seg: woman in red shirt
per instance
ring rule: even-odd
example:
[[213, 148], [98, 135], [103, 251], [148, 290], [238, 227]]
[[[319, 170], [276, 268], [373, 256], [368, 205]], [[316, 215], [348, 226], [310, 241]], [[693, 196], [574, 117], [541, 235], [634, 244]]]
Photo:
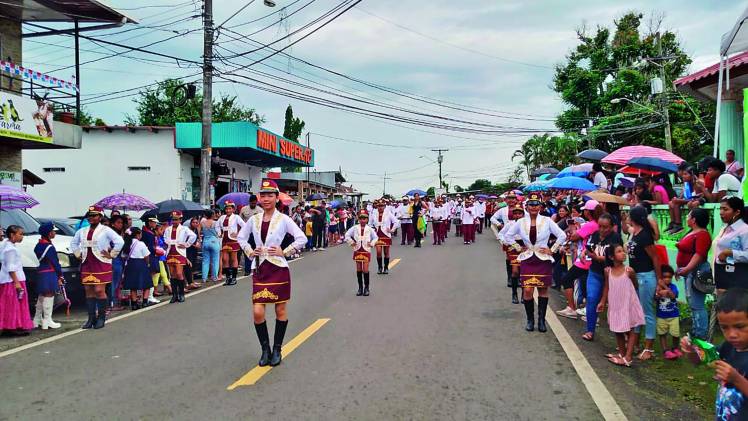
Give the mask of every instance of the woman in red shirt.
[[688, 214], [687, 223], [691, 230], [688, 234], [677, 243], [678, 252], [676, 257], [677, 275], [683, 277], [687, 299], [693, 316], [693, 323], [691, 335], [706, 340], [709, 319], [705, 307], [706, 294], [693, 287], [697, 272], [705, 272], [711, 270], [706, 258], [711, 247], [711, 236], [706, 229], [709, 221], [709, 212], [702, 208], [695, 208]]

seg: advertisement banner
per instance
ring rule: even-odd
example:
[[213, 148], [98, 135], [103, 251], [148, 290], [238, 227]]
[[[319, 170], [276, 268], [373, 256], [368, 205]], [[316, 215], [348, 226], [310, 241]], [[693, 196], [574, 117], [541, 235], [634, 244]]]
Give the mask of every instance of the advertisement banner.
[[23, 181], [21, 172], [8, 171], [0, 170], [0, 185], [8, 185], [19, 188], [22, 188], [22, 181]]
[[17, 139], [35, 141], [47, 143], [52, 143], [53, 135], [53, 111], [50, 105], [42, 100], [36, 100], [19, 96], [4, 91], [0, 93], [0, 137], [8, 137]]

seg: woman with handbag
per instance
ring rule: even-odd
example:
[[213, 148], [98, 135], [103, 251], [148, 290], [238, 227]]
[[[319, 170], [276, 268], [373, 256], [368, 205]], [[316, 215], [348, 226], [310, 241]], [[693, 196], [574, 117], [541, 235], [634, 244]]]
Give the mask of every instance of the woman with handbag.
[[744, 221], [748, 218], [746, 214], [743, 199], [734, 197], [723, 198], [720, 203], [720, 217], [725, 225], [717, 236], [714, 253], [714, 279], [718, 294], [728, 289], [738, 287], [744, 288], [748, 287], [748, 224]]
[[702, 208], [695, 208], [688, 214], [687, 223], [691, 231], [676, 244], [678, 251], [676, 259], [677, 275], [684, 278], [685, 292], [687, 300], [691, 310], [693, 322], [691, 332], [692, 337], [707, 339], [707, 331], [709, 321], [705, 305], [706, 295], [714, 291], [714, 286], [711, 276], [711, 269], [707, 259], [708, 253], [711, 246], [711, 237], [706, 228], [709, 221], [709, 212]]

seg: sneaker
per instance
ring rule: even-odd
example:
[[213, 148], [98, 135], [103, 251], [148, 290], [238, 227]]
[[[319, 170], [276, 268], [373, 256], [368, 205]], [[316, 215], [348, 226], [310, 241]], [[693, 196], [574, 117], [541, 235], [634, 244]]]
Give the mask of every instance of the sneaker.
[[147, 301], [150, 303], [155, 304], [161, 303], [159, 302], [161, 301], [157, 299], [152, 296], [150, 297], [149, 297]]
[[679, 358], [677, 354], [671, 350], [668, 350], [664, 352], [664, 358], [668, 360], [675, 360]]
[[580, 307], [582, 308], [577, 308], [576, 313], [580, 316], [586, 316], [586, 308], [584, 307]]
[[577, 319], [578, 317], [577, 312], [569, 307], [568, 306], [562, 310], [556, 311], [556, 314], [560, 316], [572, 319]]
[[321, 251], [325, 251], [326, 249], [323, 247], [321, 247], [317, 250]]
[[316, 246], [315, 248], [314, 246], [312, 249], [313, 252], [316, 252], [317, 250]]

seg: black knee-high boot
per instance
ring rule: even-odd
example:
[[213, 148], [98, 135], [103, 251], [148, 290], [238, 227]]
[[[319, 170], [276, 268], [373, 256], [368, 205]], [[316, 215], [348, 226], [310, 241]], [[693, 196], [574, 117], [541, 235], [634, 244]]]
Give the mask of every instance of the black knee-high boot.
[[98, 299], [97, 298], [96, 303], [98, 312], [97, 317], [95, 323], [93, 327], [95, 329], [99, 329], [105, 327], [106, 313], [106, 309], [108, 305], [108, 298]]
[[547, 332], [546, 322], [545, 318], [548, 305], [549, 297], [538, 297], [538, 332]]
[[526, 331], [534, 331], [534, 300], [530, 299], [531, 300], [525, 300], [524, 303], [527, 318]]
[[261, 346], [262, 352], [261, 357], [258, 364], [260, 366], [265, 366], [269, 365], [271, 352], [269, 341], [269, 335], [266, 321], [259, 324], [255, 323], [254, 326]]
[[178, 302], [182, 303], [183, 302], [185, 301], [186, 280], [182, 279], [183, 280], [178, 280], [179, 291], [178, 298]]
[[388, 270], [390, 259], [389, 257], [384, 257], [383, 272], [384, 274], [388, 274]]
[[511, 264], [509, 260], [506, 260], [507, 283], [507, 287], [512, 287], [511, 281], [512, 275], [512, 271]]
[[238, 268], [231, 268], [229, 269], [230, 277], [230, 281], [229, 285], [236, 285], [237, 281], [236, 279], [238, 271]]
[[383, 272], [383, 267], [382, 269], [383, 264], [382, 257], [377, 256], [379, 257], [376, 258], [377, 260], [378, 269], [377, 274], [382, 274]]
[[358, 289], [356, 296], [362, 296], [363, 294], [363, 272], [359, 271], [356, 272], [357, 277]]
[[274, 343], [272, 353], [270, 360], [270, 366], [276, 366], [280, 364], [282, 360], [282, 345], [286, 330], [288, 320], [283, 321], [279, 320], [276, 320], [275, 329], [274, 339]]
[[97, 302], [96, 298], [86, 298], [86, 303], [88, 315], [88, 320], [80, 327], [83, 329], [89, 329], [93, 328], [96, 323], [96, 312]]
[[511, 277], [510, 279], [512, 291], [512, 303], [515, 304], [519, 304], [518, 294], [517, 292], [519, 284], [519, 279], [516, 277]]
[[178, 301], [179, 295], [179, 280], [175, 279], [172, 279], [172, 295], [170, 300], [169, 303], [175, 303]]
[[229, 268], [223, 268], [222, 272], [224, 276], [225, 280], [224, 281], [224, 286], [230, 285], [230, 279], [231, 269]]
[[363, 273], [364, 283], [364, 288], [363, 295], [365, 296], [369, 296], [370, 294], [369, 288], [370, 282], [370, 275], [367, 271], [366, 273]]

